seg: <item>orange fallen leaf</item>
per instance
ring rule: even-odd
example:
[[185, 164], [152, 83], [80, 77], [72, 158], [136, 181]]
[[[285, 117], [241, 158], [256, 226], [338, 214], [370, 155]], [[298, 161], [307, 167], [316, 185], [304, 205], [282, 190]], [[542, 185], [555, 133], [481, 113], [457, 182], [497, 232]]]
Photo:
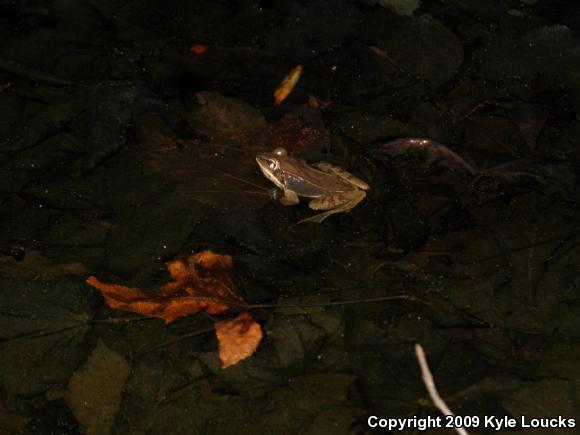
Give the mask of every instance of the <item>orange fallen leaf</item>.
[[197, 55], [201, 55], [205, 53], [207, 50], [207, 46], [205, 45], [199, 44], [195, 44], [197, 45], [193, 45], [190, 49], [191, 52]]
[[233, 270], [233, 262], [231, 257], [227, 255], [216, 255], [211, 250], [192, 255], [186, 259], [175, 260], [167, 264], [167, 268], [173, 280], [165, 285], [157, 294], [143, 291], [139, 289], [116, 284], [105, 284], [92, 275], [87, 279], [87, 283], [101, 291], [109, 307], [164, 319], [167, 324], [201, 310], [205, 311], [210, 314], [221, 314], [233, 310], [237, 310], [245, 304], [240, 292]]
[[290, 71], [290, 73], [285, 77], [277, 88], [274, 93], [275, 105], [278, 105], [287, 98], [287, 97], [292, 91], [300, 78], [303, 71], [303, 65], [298, 65]]
[[250, 356], [254, 353], [263, 337], [263, 333], [259, 324], [253, 320], [251, 314], [247, 312], [243, 312], [235, 318], [219, 322], [215, 324], [216, 334], [219, 344], [219, 356], [224, 369], [230, 366], [234, 365]]
[[[163, 319], [168, 324], [181, 317], [190, 315], [202, 310], [210, 314], [222, 314], [231, 311], [237, 311], [246, 304], [243, 298], [233, 271], [233, 259], [227, 255], [218, 255], [209, 250], [192, 255], [187, 258], [175, 260], [166, 265], [172, 281], [163, 286], [159, 293], [149, 293], [139, 289], [116, 284], [103, 283], [94, 276], [87, 277], [86, 282], [100, 291], [109, 307], [113, 309], [125, 310]], [[252, 355], [258, 347], [263, 335], [260, 325], [253, 320], [250, 312], [242, 312], [236, 318], [215, 323], [216, 334], [219, 344], [219, 355], [222, 362], [222, 368], [227, 368]]]

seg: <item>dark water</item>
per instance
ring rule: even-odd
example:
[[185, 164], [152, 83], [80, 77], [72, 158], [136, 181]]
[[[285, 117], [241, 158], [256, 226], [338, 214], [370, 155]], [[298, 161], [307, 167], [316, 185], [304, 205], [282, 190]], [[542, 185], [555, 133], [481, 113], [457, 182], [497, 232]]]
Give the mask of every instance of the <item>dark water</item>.
[[[580, 196], [579, 192], [580, 126], [580, 9], [572, 2], [542, 0], [478, 2], [474, 1], [348, 0], [296, 1], [0, 1], [0, 433], [5, 434], [415, 434], [429, 422], [429, 433], [454, 433], [426, 391], [414, 347], [421, 343], [442, 397], [470, 434], [519, 431], [543, 434], [578, 433], [580, 402]], [[332, 163], [370, 185], [361, 204], [318, 223], [300, 221], [321, 213], [303, 196], [299, 205], [285, 206], [257, 165], [255, 156], [283, 146], [292, 159]], [[233, 344], [234, 354], [247, 344], [249, 333], [264, 333], [255, 352], [237, 364], [222, 369], [215, 330], [241, 313], [234, 331], [246, 336]], [[345, 198], [286, 159], [282, 174], [293, 179], [288, 196], [322, 190], [322, 204]], [[272, 97], [283, 78], [299, 64], [304, 69], [294, 89], [280, 105]], [[85, 280], [95, 276], [105, 290], [118, 292], [116, 306]], [[210, 257], [203, 265], [190, 257], [206, 250], [232, 257]], [[174, 285], [166, 267], [191, 267]], [[200, 290], [210, 303], [209, 314], [197, 305]]]

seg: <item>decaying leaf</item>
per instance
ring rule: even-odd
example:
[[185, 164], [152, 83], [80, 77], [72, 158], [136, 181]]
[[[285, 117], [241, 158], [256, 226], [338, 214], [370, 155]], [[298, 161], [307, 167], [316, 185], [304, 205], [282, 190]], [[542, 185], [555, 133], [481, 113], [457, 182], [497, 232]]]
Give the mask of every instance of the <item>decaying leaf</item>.
[[484, 171], [480, 171], [481, 178], [477, 181], [485, 180], [485, 176], [490, 176], [498, 182], [513, 186], [517, 186], [533, 190], [541, 191], [547, 194], [570, 199], [576, 201], [578, 198], [578, 188], [579, 178], [573, 164], [565, 161], [558, 161], [548, 162], [537, 159], [520, 159], [501, 164]]
[[[96, 288], [102, 293], [108, 306], [114, 309], [129, 311], [164, 319], [167, 325], [179, 318], [190, 315], [202, 310], [209, 314], [222, 314], [232, 311], [237, 311], [246, 304], [243, 298], [233, 271], [233, 261], [230, 256], [216, 254], [209, 250], [192, 255], [187, 258], [174, 260], [166, 265], [172, 281], [163, 286], [159, 293], [149, 293], [139, 289], [116, 284], [103, 283], [93, 276], [87, 277], [87, 283]], [[254, 353], [262, 337], [262, 331], [258, 323], [254, 322], [250, 313], [244, 311], [237, 318], [216, 323], [216, 333], [218, 337], [220, 357], [224, 368], [236, 364]]]
[[124, 384], [130, 373], [130, 366], [123, 356], [109, 349], [100, 339], [98, 344], [82, 367], [75, 371], [68, 384], [67, 401], [72, 412], [85, 429], [85, 433], [93, 435], [102, 434], [110, 434], [120, 405]]
[[421, 0], [378, 0], [378, 4], [387, 9], [391, 10], [397, 14], [402, 16], [406, 16], [411, 17], [416, 10], [421, 6]]
[[275, 123], [270, 125], [271, 140], [272, 148], [280, 147], [284, 148], [291, 153], [305, 150], [316, 144], [330, 147], [331, 135], [325, 124], [319, 107], [314, 106], [310, 103], [292, 110], [287, 113]]
[[215, 324], [216, 333], [219, 343], [219, 354], [223, 369], [236, 364], [252, 355], [255, 351], [263, 336], [263, 333], [259, 324], [253, 320], [252, 316], [247, 312], [243, 312], [233, 319], [223, 321]]
[[202, 310], [210, 314], [222, 314], [244, 303], [233, 275], [233, 263], [231, 257], [226, 255], [217, 255], [210, 251], [204, 251], [184, 259], [179, 259], [168, 263], [167, 268], [173, 280], [164, 286], [158, 294], [150, 294], [139, 289], [116, 284], [105, 284], [92, 275], [87, 279], [87, 283], [101, 291], [107, 304], [112, 308], [134, 312], [154, 317], [162, 318], [168, 324], [181, 317], [187, 316]]
[[303, 65], [298, 65], [290, 71], [288, 75], [285, 77], [277, 88], [274, 93], [275, 105], [280, 105], [288, 96], [293, 90], [300, 78], [303, 70]]
[[380, 47], [370, 46], [370, 51], [377, 57], [381, 59], [383, 59], [387, 61], [399, 69], [403, 68], [395, 61], [390, 57], [386, 51], [379, 48]]
[[436, 19], [425, 14], [419, 17], [408, 20], [400, 20], [392, 22], [392, 25], [384, 29], [384, 35], [372, 51], [378, 64], [386, 66], [385, 72], [391, 72], [393, 64], [397, 70], [402, 70], [419, 80], [426, 82], [435, 88], [441, 85], [454, 76], [463, 62], [464, 56], [462, 44], [452, 30]]
[[[0, 292], [0, 389], [4, 398], [15, 401], [15, 397], [31, 397], [41, 395], [52, 386], [65, 384], [77, 367], [82, 363], [86, 353], [85, 337], [89, 330], [98, 302], [94, 295], [87, 293], [83, 282], [70, 275], [50, 279], [23, 277], [7, 277], [4, 271], [0, 276], [0, 287], [9, 290]], [[18, 291], [7, 291], [15, 288]]]
[[378, 153], [383, 153], [391, 157], [408, 156], [417, 158], [426, 162], [427, 165], [439, 166], [443, 168], [465, 174], [474, 174], [478, 171], [474, 166], [449, 148], [430, 139], [409, 137], [395, 140], [380, 146]]
[[388, 142], [379, 146], [374, 153], [377, 156], [387, 156], [391, 158], [411, 158], [423, 162], [428, 166], [434, 169], [445, 169], [464, 177], [473, 177], [474, 184], [481, 186], [489, 182], [489, 178], [497, 183], [534, 190], [539, 190], [550, 195], [556, 195], [574, 200], [578, 197], [577, 188], [578, 182], [578, 177], [571, 164], [564, 161], [547, 162], [536, 159], [524, 159], [509, 161], [484, 170], [444, 145], [430, 139], [423, 138], [407, 137]]
[[528, 147], [532, 149], [536, 147], [536, 142], [539, 135], [543, 129], [548, 119], [549, 111], [538, 105], [534, 105], [522, 102], [515, 102], [509, 106], [510, 114], [515, 123], [518, 125], [520, 132]]
[[196, 109], [187, 115], [196, 132], [208, 140], [197, 139], [177, 141], [164, 134], [150, 122], [142, 125], [140, 133], [143, 147], [148, 150], [152, 166], [155, 171], [174, 181], [176, 190], [180, 195], [199, 202], [221, 208], [240, 208], [259, 209], [272, 200], [272, 186], [260, 173], [255, 161], [256, 153], [268, 152], [277, 147], [283, 147], [291, 153], [314, 149], [329, 148], [332, 138], [331, 132], [327, 129], [319, 108], [314, 101], [290, 111], [275, 123], [269, 123], [260, 111], [242, 100], [226, 97], [216, 92], [197, 92], [196, 97]]
[[182, 195], [202, 203], [222, 207], [260, 208], [271, 200], [271, 188], [258, 173], [255, 160], [256, 153], [272, 149], [268, 124], [261, 112], [242, 100], [225, 97], [215, 92], [200, 92], [195, 95], [199, 108], [188, 116], [197, 132], [209, 139], [205, 141], [199, 140], [182, 141], [178, 143], [149, 125], [144, 125], [141, 132], [143, 145], [148, 150], [153, 169], [173, 180], [177, 191]]

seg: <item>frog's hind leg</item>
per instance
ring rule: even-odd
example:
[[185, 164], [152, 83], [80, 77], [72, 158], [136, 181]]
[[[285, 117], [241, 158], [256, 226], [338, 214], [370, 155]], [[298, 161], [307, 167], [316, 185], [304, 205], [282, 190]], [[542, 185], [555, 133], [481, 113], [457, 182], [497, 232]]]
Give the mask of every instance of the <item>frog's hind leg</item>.
[[309, 207], [313, 210], [327, 210], [327, 211], [299, 221], [298, 223], [309, 222], [313, 222], [320, 223], [333, 214], [349, 211], [361, 202], [366, 196], [365, 191], [356, 191], [341, 195], [337, 195], [333, 198], [316, 199], [310, 202]]
[[321, 162], [312, 165], [321, 171], [327, 173], [335, 174], [336, 175], [347, 182], [363, 190], [369, 190], [369, 185], [342, 168], [325, 162]]
[[331, 210], [312, 216], [312, 217], [300, 220], [298, 223], [299, 224], [306, 222], [311, 222], [320, 223], [324, 221], [325, 219], [333, 214], [338, 213], [336, 210]]

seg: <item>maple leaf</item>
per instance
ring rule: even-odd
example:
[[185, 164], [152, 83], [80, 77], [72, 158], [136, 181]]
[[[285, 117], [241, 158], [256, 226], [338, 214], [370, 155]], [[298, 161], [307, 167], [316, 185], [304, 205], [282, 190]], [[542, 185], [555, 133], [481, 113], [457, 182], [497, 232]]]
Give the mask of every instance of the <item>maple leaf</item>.
[[[167, 325], [179, 318], [190, 315], [202, 310], [210, 314], [222, 314], [232, 311], [237, 311], [246, 304], [242, 296], [234, 271], [232, 258], [227, 255], [220, 255], [207, 250], [182, 259], [178, 259], [168, 263], [166, 267], [173, 281], [164, 285], [158, 293], [149, 293], [139, 289], [116, 284], [103, 283], [94, 276], [87, 277], [86, 282], [101, 292], [108, 306], [113, 309], [129, 311], [163, 319]], [[215, 324], [219, 345], [219, 353], [223, 368], [227, 368], [252, 355], [261, 341], [263, 335], [260, 325], [253, 320], [250, 312], [242, 312], [236, 318], [222, 321]]]
[[244, 304], [233, 270], [233, 262], [230, 256], [224, 255], [217, 255], [210, 251], [204, 251], [183, 259], [175, 260], [167, 264], [167, 268], [173, 281], [169, 282], [157, 293], [149, 293], [137, 288], [133, 288], [121, 285], [103, 283], [92, 275], [87, 279], [87, 283], [101, 291], [109, 307], [164, 319], [167, 325], [181, 317], [187, 316], [202, 310], [210, 314], [223, 314]]

